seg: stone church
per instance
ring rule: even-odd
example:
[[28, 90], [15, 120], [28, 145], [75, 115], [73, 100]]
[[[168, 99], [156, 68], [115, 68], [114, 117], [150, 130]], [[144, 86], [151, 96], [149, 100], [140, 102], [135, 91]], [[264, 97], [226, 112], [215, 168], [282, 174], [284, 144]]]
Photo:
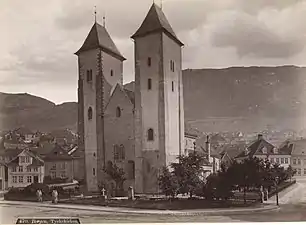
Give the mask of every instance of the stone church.
[[99, 191], [98, 185], [104, 180], [103, 167], [111, 162], [123, 168], [127, 179], [124, 185], [125, 190], [132, 185], [136, 193], [159, 193], [158, 178], [161, 168], [175, 161], [177, 156], [184, 153], [184, 117], [182, 71], [182, 49], [183, 44], [176, 35], [160, 7], [153, 3], [148, 13], [139, 28], [131, 38], [134, 42], [135, 66], [135, 84], [133, 89], [127, 89], [123, 84], [123, 63], [126, 59], [122, 56], [105, 27], [95, 22], [81, 48], [77, 51], [79, 76], [78, 85], [78, 116], [79, 148], [85, 152], [85, 178], [88, 191], [93, 192]]

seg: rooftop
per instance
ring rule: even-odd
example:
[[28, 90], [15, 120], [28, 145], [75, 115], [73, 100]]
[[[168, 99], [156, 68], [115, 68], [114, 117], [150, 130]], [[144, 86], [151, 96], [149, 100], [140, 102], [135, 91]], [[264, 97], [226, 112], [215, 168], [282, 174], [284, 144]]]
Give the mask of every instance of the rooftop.
[[142, 37], [152, 33], [161, 32], [161, 31], [167, 34], [167, 35], [181, 46], [183, 46], [183, 44], [177, 37], [166, 17], [161, 8], [154, 3], [153, 3], [150, 9], [143, 22], [139, 28], [136, 32], [131, 38], [136, 39], [134, 38], [141, 37]]
[[107, 53], [108, 53], [121, 60], [124, 61], [125, 59], [119, 51], [116, 46], [109, 34], [104, 26], [102, 26], [96, 22], [95, 22], [90, 31], [82, 46], [75, 54], [78, 55], [82, 52], [98, 48], [100, 48]]

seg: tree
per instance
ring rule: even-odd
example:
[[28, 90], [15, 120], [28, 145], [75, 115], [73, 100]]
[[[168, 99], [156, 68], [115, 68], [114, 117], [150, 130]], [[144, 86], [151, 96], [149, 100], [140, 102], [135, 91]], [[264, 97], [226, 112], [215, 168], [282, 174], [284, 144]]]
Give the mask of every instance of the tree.
[[291, 182], [292, 177], [296, 174], [296, 170], [295, 170], [290, 166], [292, 165], [289, 165], [286, 171], [285, 171], [287, 179], [290, 179]]
[[115, 184], [115, 190], [117, 195], [118, 193], [118, 191], [123, 190], [123, 186], [125, 179], [126, 181], [125, 174], [125, 173], [122, 168], [118, 167], [117, 165], [112, 163], [113, 162], [109, 162], [107, 166], [104, 168], [104, 172], [108, 175], [109, 180], [113, 181]]
[[173, 197], [174, 191], [178, 194], [178, 193], [183, 194], [189, 193], [190, 199], [196, 191], [200, 188], [202, 188], [203, 183], [203, 170], [202, 168], [205, 158], [201, 155], [196, 152], [193, 152], [187, 156], [181, 155], [177, 157], [178, 161], [177, 163], [172, 163], [170, 166], [173, 172], [164, 169], [163, 173], [159, 177], [159, 184], [162, 190], [168, 194], [172, 193]]
[[172, 173], [171, 173], [167, 167], [164, 167], [160, 176], [159, 177], [159, 185], [164, 194], [168, 197], [169, 196], [171, 196], [173, 198], [177, 195], [179, 188], [178, 180], [177, 180], [176, 176]]

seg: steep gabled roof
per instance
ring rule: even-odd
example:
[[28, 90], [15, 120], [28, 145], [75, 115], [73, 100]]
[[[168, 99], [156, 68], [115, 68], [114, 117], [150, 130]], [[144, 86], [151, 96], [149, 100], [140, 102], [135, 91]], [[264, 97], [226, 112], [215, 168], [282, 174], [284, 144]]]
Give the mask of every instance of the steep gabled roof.
[[135, 105], [134, 94], [135, 93], [129, 90], [125, 89], [124, 89], [123, 85], [122, 85], [118, 83], [117, 83], [113, 90], [109, 99], [108, 100], [108, 101], [105, 106], [105, 110], [106, 110], [111, 101], [113, 97], [117, 91], [118, 90], [120, 91], [129, 99], [133, 106]]
[[17, 151], [15, 152], [19, 154], [14, 155], [14, 158], [8, 163], [6, 164], [9, 166], [14, 166], [18, 165], [19, 159], [18, 161], [18, 156], [23, 152], [25, 152], [28, 156], [32, 157], [32, 164], [28, 165], [29, 166], [40, 166], [44, 165], [44, 161], [37, 155], [33, 152], [32, 152], [29, 150], [25, 149], [21, 151]]
[[106, 29], [105, 27], [95, 22], [90, 31], [82, 46], [75, 54], [78, 55], [82, 52], [93, 49], [100, 48], [104, 51], [123, 61], [125, 59], [119, 51], [116, 46]]
[[134, 39], [138, 37], [142, 37], [152, 33], [159, 32], [161, 31], [165, 33], [180, 45], [182, 46], [184, 45], [177, 37], [166, 17], [161, 8], [154, 3], [153, 4], [148, 13], [140, 27], [132, 37], [130, 37]]
[[44, 159], [45, 161], [49, 161], [66, 160], [70, 160], [73, 158], [68, 154], [69, 153], [60, 146], [56, 144], [55, 146], [50, 153], [45, 156]]
[[[262, 138], [260, 139], [258, 139], [255, 141], [247, 148], [248, 152], [242, 152], [235, 158], [245, 157], [247, 156], [252, 157], [255, 155], [268, 155], [275, 154], [277, 155], [282, 154], [278, 152], [276, 153], [273, 151], [275, 147], [275, 146], [270, 143]], [[266, 148], [267, 153], [263, 152], [263, 151], [264, 148]]]
[[306, 139], [300, 139], [302, 140], [298, 140], [287, 142], [289, 143], [281, 148], [282, 149], [293, 155], [306, 155]]

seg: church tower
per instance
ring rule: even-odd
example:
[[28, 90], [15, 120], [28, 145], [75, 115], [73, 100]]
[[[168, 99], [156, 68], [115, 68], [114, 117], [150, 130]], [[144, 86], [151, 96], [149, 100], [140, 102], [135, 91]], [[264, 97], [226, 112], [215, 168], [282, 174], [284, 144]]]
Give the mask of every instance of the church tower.
[[111, 94], [112, 89], [118, 83], [122, 84], [123, 80], [123, 62], [125, 59], [118, 50], [105, 27], [95, 22], [81, 48], [75, 53], [78, 57], [78, 69], [79, 73], [78, 86], [78, 123], [79, 145], [80, 150], [84, 152], [85, 179], [88, 192], [94, 192], [99, 191], [98, 186], [103, 178], [103, 167], [105, 163], [104, 132], [104, 112], [105, 106]]
[[153, 3], [148, 13], [140, 27], [132, 37], [135, 44], [135, 126], [135, 172], [136, 177], [135, 191], [138, 193], [159, 193], [158, 178], [162, 167], [166, 166], [175, 161], [177, 156], [184, 152], [184, 116], [183, 97], [182, 74], [182, 56], [181, 49], [183, 44], [177, 37], [160, 7]]

